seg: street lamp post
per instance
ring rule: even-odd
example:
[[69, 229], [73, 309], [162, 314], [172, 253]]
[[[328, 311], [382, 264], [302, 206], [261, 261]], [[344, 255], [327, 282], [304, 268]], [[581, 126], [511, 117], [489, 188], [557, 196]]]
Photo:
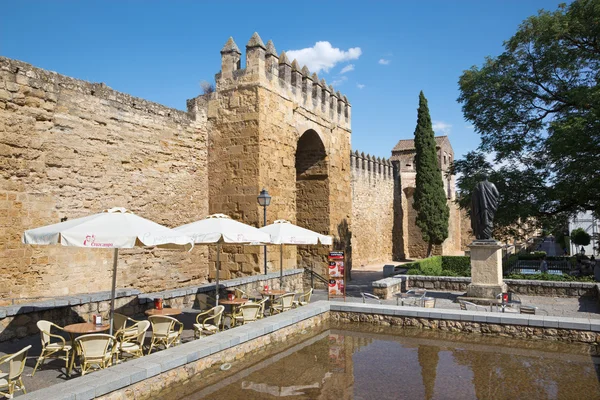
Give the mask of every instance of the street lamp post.
[[[257, 198], [259, 205], [263, 207], [264, 215], [263, 226], [266, 226], [267, 222], [267, 206], [270, 206], [271, 197], [268, 192], [264, 187]], [[267, 247], [265, 244], [264, 249], [264, 270], [265, 276], [267, 273]]]

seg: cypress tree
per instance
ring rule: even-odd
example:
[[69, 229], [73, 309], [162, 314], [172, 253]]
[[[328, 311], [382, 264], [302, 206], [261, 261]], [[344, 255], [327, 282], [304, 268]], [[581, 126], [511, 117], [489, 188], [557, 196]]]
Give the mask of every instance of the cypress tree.
[[444, 189], [441, 171], [438, 162], [436, 146], [427, 100], [421, 90], [419, 97], [419, 103], [417, 125], [415, 130], [416, 170], [416, 187], [414, 197], [414, 207], [417, 212], [416, 223], [422, 233], [423, 240], [428, 243], [427, 257], [431, 256], [433, 245], [440, 245], [448, 236], [448, 230], [449, 208], [446, 202], [446, 195]]

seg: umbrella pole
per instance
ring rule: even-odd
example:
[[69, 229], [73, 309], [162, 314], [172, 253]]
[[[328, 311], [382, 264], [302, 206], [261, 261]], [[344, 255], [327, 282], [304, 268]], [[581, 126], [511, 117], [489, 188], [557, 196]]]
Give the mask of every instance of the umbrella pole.
[[283, 285], [283, 273], [282, 275], [283, 267], [283, 244], [280, 244], [280, 290], [282, 289]]
[[219, 304], [219, 279], [220, 259], [220, 243], [217, 243], [217, 249], [216, 270], [216, 297], [215, 295], [216, 302], [216, 306], [220, 305]]
[[112, 288], [111, 297], [110, 316], [109, 314], [110, 322], [110, 335], [114, 334], [113, 333], [113, 325], [114, 309], [116, 286], [117, 261], [118, 259], [118, 248], [115, 248], [113, 256], [113, 265]]

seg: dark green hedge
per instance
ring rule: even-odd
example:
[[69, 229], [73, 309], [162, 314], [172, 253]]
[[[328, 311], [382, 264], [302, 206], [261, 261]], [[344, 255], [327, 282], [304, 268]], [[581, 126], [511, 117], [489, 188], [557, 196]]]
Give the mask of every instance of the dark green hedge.
[[471, 267], [470, 262], [470, 257], [466, 256], [442, 256], [442, 271], [450, 271], [454, 273], [458, 276], [463, 276], [467, 277], [470, 276], [470, 271]]
[[470, 276], [470, 257], [462, 256], [436, 256], [402, 265], [403, 267], [408, 268], [407, 274], [412, 275], [439, 276]]

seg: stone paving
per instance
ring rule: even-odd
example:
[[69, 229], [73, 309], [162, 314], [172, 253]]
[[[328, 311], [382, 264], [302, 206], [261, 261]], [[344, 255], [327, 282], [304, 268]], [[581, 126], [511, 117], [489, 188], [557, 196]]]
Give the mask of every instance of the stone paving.
[[[600, 319], [600, 304], [596, 299], [588, 298], [574, 298], [552, 297], [518, 295], [524, 305], [529, 305], [538, 307], [542, 315], [578, 318], [587, 318]], [[383, 264], [375, 264], [370, 266], [360, 267], [352, 271], [352, 279], [347, 286], [347, 302], [362, 302], [361, 292], [372, 293], [371, 282], [376, 280], [383, 279]], [[452, 309], [460, 309], [459, 305], [456, 301], [456, 297], [464, 295], [464, 292], [455, 292], [427, 291], [427, 296], [432, 297], [436, 299], [435, 308]], [[311, 301], [327, 300], [327, 292], [324, 290], [316, 290]], [[396, 299], [381, 300], [381, 304], [396, 304]], [[399, 262], [389, 262], [398, 266]]]

